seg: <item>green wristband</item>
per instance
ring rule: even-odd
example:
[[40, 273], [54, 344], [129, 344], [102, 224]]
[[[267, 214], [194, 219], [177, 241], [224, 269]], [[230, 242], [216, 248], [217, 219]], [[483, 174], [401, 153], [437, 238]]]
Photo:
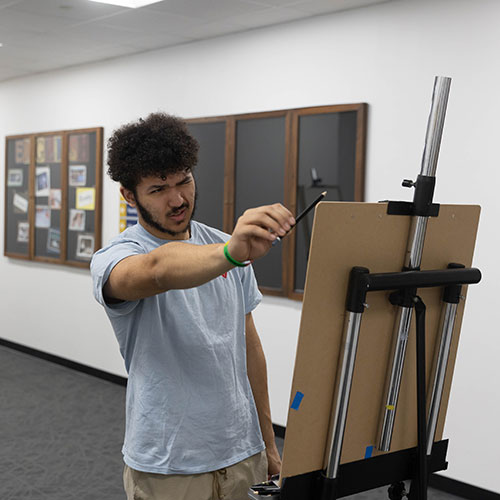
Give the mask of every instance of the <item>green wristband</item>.
[[223, 250], [226, 258], [230, 263], [238, 267], [244, 267], [248, 266], [251, 262], [251, 261], [240, 262], [232, 258], [229, 253], [228, 248], [229, 240], [224, 246]]

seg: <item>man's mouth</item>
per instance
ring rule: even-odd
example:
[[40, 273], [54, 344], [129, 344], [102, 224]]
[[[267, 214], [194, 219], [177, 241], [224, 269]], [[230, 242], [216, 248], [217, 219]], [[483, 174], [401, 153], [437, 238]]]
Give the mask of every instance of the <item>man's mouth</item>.
[[178, 222], [182, 221], [185, 217], [187, 209], [187, 206], [182, 206], [179, 210], [173, 211], [168, 215], [169, 218], [174, 220], [174, 221]]

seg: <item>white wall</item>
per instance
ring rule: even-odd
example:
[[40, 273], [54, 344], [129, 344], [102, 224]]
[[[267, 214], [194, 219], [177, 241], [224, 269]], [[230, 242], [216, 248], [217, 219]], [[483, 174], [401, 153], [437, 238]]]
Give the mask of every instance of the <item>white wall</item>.
[[[0, 135], [99, 126], [105, 127], [105, 139], [117, 125], [159, 109], [188, 117], [238, 113], [316, 105], [361, 102], [369, 103], [366, 200], [410, 199], [411, 193], [400, 188], [401, 178], [414, 178], [419, 170], [434, 75], [453, 76], [453, 80], [439, 164], [435, 201], [442, 203], [477, 203], [483, 206], [475, 262], [484, 274], [483, 282], [470, 290], [445, 432], [450, 441], [448, 476], [492, 491], [500, 491], [497, 451], [500, 415], [499, 378], [497, 366], [500, 343], [495, 313], [496, 282], [500, 277], [497, 268], [496, 208], [500, 176], [497, 159], [500, 69], [498, 65], [500, 4], [495, 0], [403, 0], [280, 26], [6, 82], [0, 84]], [[27, 263], [0, 257], [1, 337], [118, 374], [125, 374], [117, 346], [104, 312], [93, 302], [88, 272], [35, 263]], [[300, 315], [300, 303], [268, 297], [254, 314], [268, 357], [273, 416], [276, 423], [285, 425]], [[104, 242], [116, 234], [118, 225], [118, 196], [116, 186], [106, 179], [104, 186]], [[3, 175], [0, 188], [0, 220], [3, 220]], [[0, 158], [5, 153], [0, 141]]]

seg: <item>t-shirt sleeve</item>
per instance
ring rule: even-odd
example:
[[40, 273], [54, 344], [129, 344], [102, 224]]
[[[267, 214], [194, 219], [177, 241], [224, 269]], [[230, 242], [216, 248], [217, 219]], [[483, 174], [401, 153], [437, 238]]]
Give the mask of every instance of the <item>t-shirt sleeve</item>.
[[90, 267], [93, 284], [93, 293], [96, 300], [105, 308], [107, 313], [111, 316], [119, 316], [128, 313], [133, 310], [140, 301], [126, 301], [115, 304], [110, 304], [105, 301], [103, 294], [103, 288], [109, 277], [114, 267], [122, 260], [127, 257], [146, 253], [144, 249], [136, 242], [132, 240], [123, 240], [111, 244], [95, 253], [92, 259]]
[[241, 268], [242, 272], [242, 282], [244, 294], [245, 308], [245, 315], [253, 311], [262, 300], [262, 295], [258, 288], [258, 286], [253, 269], [254, 268], [250, 265], [244, 268]]

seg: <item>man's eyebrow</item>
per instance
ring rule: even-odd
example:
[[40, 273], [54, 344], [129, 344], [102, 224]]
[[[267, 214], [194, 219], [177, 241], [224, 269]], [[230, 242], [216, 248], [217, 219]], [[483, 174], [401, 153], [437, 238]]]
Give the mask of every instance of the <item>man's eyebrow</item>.
[[189, 180], [189, 182], [192, 178], [190, 174], [186, 174], [186, 176], [175, 185], [177, 185], [181, 184]]
[[148, 186], [147, 190], [155, 189], [160, 188], [161, 188], [167, 185], [168, 184], [160, 184], [158, 185], [154, 185]]
[[[148, 186], [147, 190], [162, 188], [166, 186], [168, 187], [168, 184], [165, 180], [165, 183], [161, 184], [157, 184], [149, 186]], [[187, 181], [191, 181], [192, 178], [188, 173], [185, 177], [175, 184], [175, 185], [179, 185], [184, 183]]]

